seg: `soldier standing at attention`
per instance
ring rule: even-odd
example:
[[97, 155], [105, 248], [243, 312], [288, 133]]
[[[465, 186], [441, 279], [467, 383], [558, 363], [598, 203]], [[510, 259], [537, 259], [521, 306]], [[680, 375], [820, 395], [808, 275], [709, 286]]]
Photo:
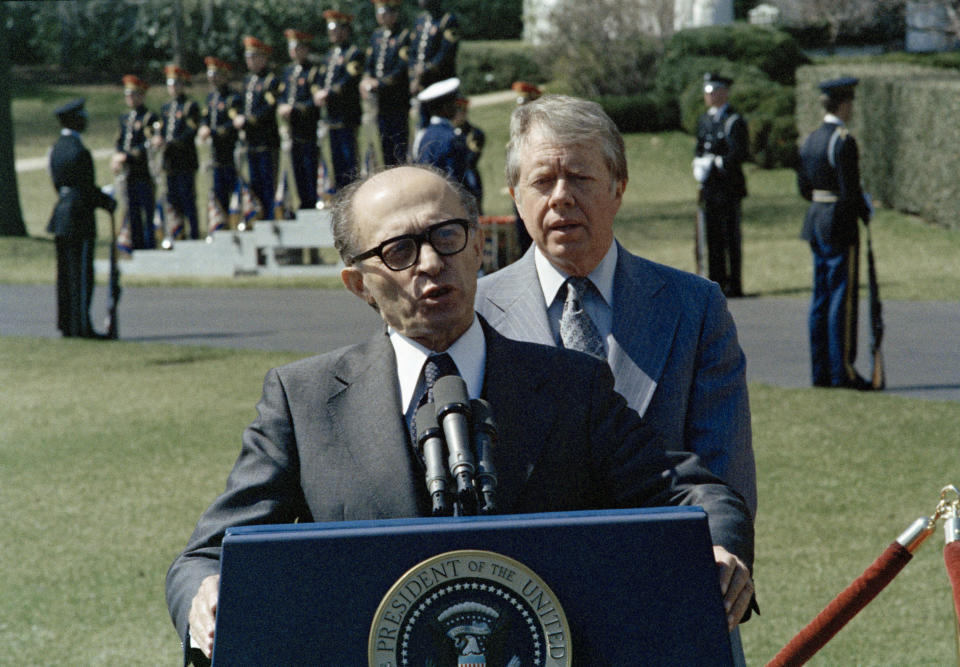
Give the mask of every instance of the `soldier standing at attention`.
[[94, 284], [93, 259], [96, 233], [95, 208], [100, 207], [112, 212], [116, 209], [116, 201], [96, 188], [94, 166], [90, 151], [83, 144], [79, 135], [86, 129], [87, 115], [84, 108], [85, 100], [78, 97], [53, 111], [61, 125], [61, 133], [50, 154], [50, 172], [59, 198], [46, 230], [55, 236], [57, 259], [57, 278], [58, 328], [64, 337], [104, 338], [91, 325], [89, 312]]
[[213, 56], [209, 56], [205, 58], [207, 77], [212, 89], [207, 98], [206, 105], [202, 113], [198, 135], [203, 142], [210, 137], [212, 143], [211, 150], [214, 196], [224, 212], [229, 211], [230, 197], [236, 186], [238, 176], [236, 168], [234, 154], [238, 133], [232, 122], [234, 116], [238, 115], [242, 107], [240, 96], [229, 87], [229, 80], [231, 65]]
[[[163, 147], [163, 166], [167, 182], [167, 198], [170, 205], [178, 214], [178, 218], [185, 219], [190, 225], [189, 239], [199, 239], [199, 228], [196, 201], [196, 172], [199, 166], [195, 140], [200, 121], [200, 109], [198, 103], [186, 97], [185, 88], [189, 83], [190, 74], [175, 64], [165, 66], [165, 77], [170, 100], [162, 106], [159, 130], [154, 136], [154, 142], [159, 147]], [[168, 229], [170, 240], [183, 237], [183, 228]]]
[[[410, 68], [409, 73], [411, 95], [416, 96], [423, 90], [434, 83], [456, 77], [456, 61], [459, 42], [459, 27], [456, 15], [442, 10], [442, 0], [418, 0], [419, 7], [425, 11], [417, 18], [411, 38]], [[425, 128], [429, 121], [429, 116], [421, 110], [419, 128]]]
[[461, 96], [456, 99], [456, 113], [452, 121], [456, 131], [463, 139], [467, 152], [467, 166], [464, 175], [463, 186], [476, 197], [479, 212], [482, 216], [483, 186], [478, 167], [478, 162], [485, 144], [485, 133], [479, 128], [470, 123], [468, 117], [469, 100], [465, 97]]
[[718, 283], [727, 297], [743, 297], [742, 273], [741, 201], [748, 194], [741, 164], [749, 155], [749, 140], [746, 120], [728, 104], [729, 89], [733, 81], [729, 78], [709, 73], [704, 76], [704, 100], [708, 110], [698, 118], [694, 168], [694, 175], [700, 185], [699, 197], [704, 219], [708, 261], [708, 278]]
[[336, 190], [342, 189], [357, 176], [357, 129], [360, 124], [362, 114], [360, 100], [359, 84], [364, 65], [364, 54], [359, 48], [351, 44], [352, 22], [354, 16], [335, 10], [327, 10], [322, 13], [327, 23], [328, 35], [331, 47], [319, 69], [318, 86], [314, 95], [314, 101], [318, 107], [324, 108], [329, 135], [331, 158]]
[[268, 68], [272, 48], [254, 36], [245, 36], [243, 40], [245, 51], [245, 60], [249, 72], [245, 80], [240, 113], [234, 117], [234, 127], [241, 132], [241, 137], [246, 143], [251, 190], [258, 200], [264, 212], [271, 210], [275, 195], [276, 175], [279, 158], [280, 139], [276, 113], [279, 80]]
[[288, 52], [292, 62], [285, 68], [280, 86], [278, 113], [281, 119], [287, 121], [291, 140], [290, 156], [299, 199], [299, 209], [314, 209], [317, 202], [318, 147], [317, 134], [319, 111], [312, 98], [312, 89], [316, 86], [317, 68], [310, 63], [310, 44], [313, 38], [309, 33], [289, 28], [284, 34], [288, 41]]
[[372, 0], [376, 7], [376, 18], [380, 27], [372, 34], [370, 46], [367, 51], [365, 73], [361, 86], [361, 93], [376, 102], [378, 131], [380, 136], [384, 164], [388, 166], [400, 164], [406, 160], [409, 148], [409, 117], [410, 95], [408, 72], [410, 33], [407, 29], [397, 30], [400, 0]]
[[858, 219], [868, 224], [872, 216], [872, 207], [861, 189], [858, 146], [845, 124], [852, 117], [856, 78], [844, 77], [820, 83], [822, 105], [826, 112], [822, 124], [806, 138], [801, 149], [798, 184], [801, 195], [811, 203], [805, 217], [801, 237], [810, 243], [813, 256], [813, 291], [808, 324], [809, 328], [813, 386], [842, 387], [861, 390], [872, 390], [871, 383], [860, 376], [854, 367], [857, 345], [859, 231]]
[[457, 132], [452, 121], [457, 112], [457, 100], [459, 96], [460, 79], [452, 78], [432, 84], [422, 91], [418, 97], [423, 109], [429, 114], [430, 121], [415, 147], [417, 163], [432, 165], [444, 171], [452, 181], [463, 184], [468, 166], [468, 151], [463, 136]]
[[153, 220], [155, 201], [155, 189], [149, 166], [148, 143], [154, 131], [154, 125], [159, 118], [144, 105], [145, 93], [149, 86], [136, 75], [124, 75], [123, 80], [124, 98], [129, 111], [119, 117], [119, 133], [115, 147], [116, 151], [111, 160], [111, 166], [114, 173], [125, 172], [131, 237], [133, 249], [153, 249], [155, 245], [155, 232]]

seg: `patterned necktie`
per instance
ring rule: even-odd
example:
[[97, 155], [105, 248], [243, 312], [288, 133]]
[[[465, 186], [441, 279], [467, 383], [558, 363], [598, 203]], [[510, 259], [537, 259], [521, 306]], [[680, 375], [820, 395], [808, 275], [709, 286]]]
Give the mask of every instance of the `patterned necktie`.
[[434, 400], [433, 392], [436, 381], [441, 377], [448, 375], [459, 375], [458, 367], [447, 352], [440, 354], [431, 354], [427, 359], [423, 369], [424, 381], [420, 389], [420, 393], [416, 402], [411, 420], [411, 431], [412, 443], [416, 448], [417, 438], [415, 415], [418, 408]]
[[565, 283], [566, 295], [560, 321], [560, 333], [563, 347], [584, 352], [603, 360], [606, 358], [603, 341], [595, 324], [583, 308], [582, 297], [589, 288], [591, 284], [588, 278], [570, 276]]

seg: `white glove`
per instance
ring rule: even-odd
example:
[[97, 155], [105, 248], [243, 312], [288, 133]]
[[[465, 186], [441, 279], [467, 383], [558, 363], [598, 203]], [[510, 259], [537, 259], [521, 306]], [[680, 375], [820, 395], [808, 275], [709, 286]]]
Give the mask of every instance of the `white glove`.
[[695, 157], [692, 162], [693, 176], [698, 183], [704, 183], [709, 175], [711, 169], [714, 163], [714, 155], [710, 154], [707, 154], [700, 157]]

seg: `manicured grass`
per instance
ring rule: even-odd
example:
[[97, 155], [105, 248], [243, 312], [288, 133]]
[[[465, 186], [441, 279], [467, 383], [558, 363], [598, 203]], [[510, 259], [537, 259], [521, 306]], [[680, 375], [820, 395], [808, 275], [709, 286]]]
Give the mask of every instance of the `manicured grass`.
[[[135, 665], [175, 664], [179, 645], [164, 605], [163, 582], [167, 566], [185, 543], [201, 510], [220, 492], [237, 453], [241, 430], [251, 421], [265, 370], [300, 355], [157, 345], [4, 338], [0, 355], [5, 381], [0, 388], [0, 495], [4, 592], [0, 599], [0, 636], [8, 664], [69, 665], [119, 663]], [[953, 481], [960, 405], [817, 389], [791, 390], [755, 385], [751, 391], [761, 510], [757, 522], [756, 580], [762, 614], [743, 627], [749, 664], [764, 664], [916, 518], [933, 512], [941, 486]], [[947, 665], [954, 659], [951, 598], [940, 554], [942, 539], [938, 530], [894, 583], [824, 649], [812, 665]]]

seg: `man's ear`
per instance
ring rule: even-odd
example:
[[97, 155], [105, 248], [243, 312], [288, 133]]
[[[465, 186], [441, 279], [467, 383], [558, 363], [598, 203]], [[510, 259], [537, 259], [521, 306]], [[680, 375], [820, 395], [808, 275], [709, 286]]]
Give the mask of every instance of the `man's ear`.
[[341, 280], [347, 289], [351, 292], [369, 303], [369, 299], [363, 278], [363, 274], [358, 268], [351, 266], [347, 266], [342, 269], [340, 274]]
[[485, 234], [483, 228], [478, 224], [474, 231], [474, 236], [472, 244], [472, 248], [476, 255], [476, 270], [480, 270], [483, 265], [483, 251]]

